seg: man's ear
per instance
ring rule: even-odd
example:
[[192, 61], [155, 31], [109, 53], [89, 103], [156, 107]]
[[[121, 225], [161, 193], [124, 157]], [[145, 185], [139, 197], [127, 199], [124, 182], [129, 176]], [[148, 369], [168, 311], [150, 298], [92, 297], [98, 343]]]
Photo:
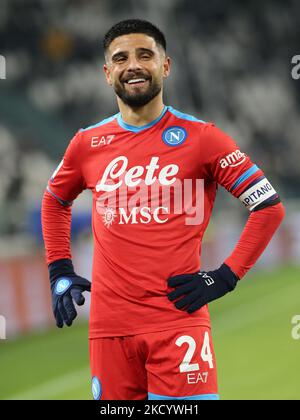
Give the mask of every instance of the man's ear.
[[109, 66], [106, 64], [103, 65], [103, 70], [105, 74], [106, 80], [109, 85], [112, 86], [112, 81], [111, 79]]
[[165, 57], [163, 67], [163, 77], [166, 78], [170, 75], [171, 67], [171, 58], [169, 57]]

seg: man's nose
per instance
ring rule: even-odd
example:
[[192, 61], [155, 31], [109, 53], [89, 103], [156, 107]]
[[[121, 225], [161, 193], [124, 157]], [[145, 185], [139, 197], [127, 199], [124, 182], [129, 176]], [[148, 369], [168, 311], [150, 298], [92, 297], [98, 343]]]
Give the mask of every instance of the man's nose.
[[141, 67], [140, 63], [136, 56], [134, 55], [130, 56], [129, 55], [128, 62], [128, 66], [127, 70], [133, 70], [140, 69]]

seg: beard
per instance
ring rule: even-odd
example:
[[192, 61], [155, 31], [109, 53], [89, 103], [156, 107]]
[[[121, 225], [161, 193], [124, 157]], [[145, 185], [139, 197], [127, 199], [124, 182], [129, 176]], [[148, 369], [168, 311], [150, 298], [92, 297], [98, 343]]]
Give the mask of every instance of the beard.
[[143, 107], [147, 104], [153, 99], [160, 93], [162, 88], [160, 84], [152, 79], [149, 82], [149, 86], [147, 90], [142, 92], [137, 91], [135, 92], [127, 92], [125, 85], [120, 83], [114, 86], [115, 92], [120, 99], [127, 105], [133, 108]]

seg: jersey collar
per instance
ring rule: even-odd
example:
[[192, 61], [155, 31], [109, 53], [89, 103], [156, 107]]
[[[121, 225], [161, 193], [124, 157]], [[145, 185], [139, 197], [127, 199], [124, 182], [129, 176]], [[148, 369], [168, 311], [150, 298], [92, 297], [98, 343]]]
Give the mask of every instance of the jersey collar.
[[137, 133], [149, 128], [153, 126], [161, 120], [167, 111], [169, 107], [165, 106], [160, 116], [150, 123], [146, 125], [142, 126], [136, 126], [130, 125], [124, 122], [120, 113], [117, 114], [117, 121], [120, 126], [124, 129], [129, 131]]

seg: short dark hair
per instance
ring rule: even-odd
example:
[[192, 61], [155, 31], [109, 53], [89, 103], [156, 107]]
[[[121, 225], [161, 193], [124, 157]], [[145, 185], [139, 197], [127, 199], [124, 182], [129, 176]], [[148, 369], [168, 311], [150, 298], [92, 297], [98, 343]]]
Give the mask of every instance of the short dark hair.
[[138, 19], [127, 19], [129, 20], [124, 20], [114, 25], [105, 35], [103, 39], [103, 45], [104, 53], [106, 53], [109, 46], [114, 39], [120, 36], [133, 33], [140, 33], [148, 35], [153, 38], [156, 42], [158, 44], [166, 51], [166, 40], [164, 34], [155, 26], [151, 23], [147, 21]]

